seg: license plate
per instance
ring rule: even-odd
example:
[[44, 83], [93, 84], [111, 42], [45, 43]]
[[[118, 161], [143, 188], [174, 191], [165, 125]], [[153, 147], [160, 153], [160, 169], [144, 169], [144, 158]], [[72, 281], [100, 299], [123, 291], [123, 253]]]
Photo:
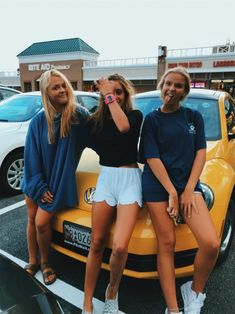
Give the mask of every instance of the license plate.
[[89, 251], [90, 246], [91, 242], [91, 231], [90, 229], [80, 225], [65, 221], [64, 221], [63, 225], [64, 235], [64, 242], [66, 243], [85, 250]]

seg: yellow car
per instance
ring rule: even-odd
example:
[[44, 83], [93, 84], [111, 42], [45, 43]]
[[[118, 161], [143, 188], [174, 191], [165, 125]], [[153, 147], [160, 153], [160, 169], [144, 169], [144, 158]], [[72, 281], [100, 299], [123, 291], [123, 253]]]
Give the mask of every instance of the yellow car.
[[[235, 145], [235, 103], [227, 93], [220, 91], [193, 89], [184, 101], [183, 105], [200, 111], [204, 119], [207, 142], [207, 160], [200, 179], [203, 189], [206, 202], [221, 242], [219, 261], [224, 260], [228, 252], [231, 243], [235, 222]], [[98, 155], [87, 148], [84, 152], [78, 168], [77, 175], [79, 203], [77, 207], [57, 213], [53, 221], [53, 240], [52, 247], [56, 250], [80, 261], [85, 262], [89, 250], [91, 235], [91, 206], [99, 170]], [[128, 258], [124, 274], [131, 277], [140, 278], [155, 278], [159, 276], [156, 270], [157, 244], [155, 235], [147, 208], [143, 207], [139, 215], [128, 249]], [[176, 277], [192, 275], [193, 271], [193, 261], [198, 247], [194, 237], [183, 220], [179, 220], [176, 229], [175, 268]], [[135, 98], [135, 106], [142, 111], [144, 115], [160, 106], [161, 100], [159, 90], [137, 94]], [[109, 237], [102, 264], [103, 269], [109, 269], [108, 263], [112, 245], [114, 222]]]

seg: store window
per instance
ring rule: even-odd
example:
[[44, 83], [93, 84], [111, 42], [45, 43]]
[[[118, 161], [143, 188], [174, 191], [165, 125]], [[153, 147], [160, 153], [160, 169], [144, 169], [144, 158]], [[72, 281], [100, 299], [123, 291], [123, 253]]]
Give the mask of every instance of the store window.
[[71, 82], [71, 84], [74, 90], [77, 90], [77, 82]]
[[35, 90], [38, 91], [40, 90], [40, 84], [38, 80], [36, 81], [35, 82]]
[[24, 92], [28, 92], [32, 91], [32, 89], [31, 82], [24, 82]]

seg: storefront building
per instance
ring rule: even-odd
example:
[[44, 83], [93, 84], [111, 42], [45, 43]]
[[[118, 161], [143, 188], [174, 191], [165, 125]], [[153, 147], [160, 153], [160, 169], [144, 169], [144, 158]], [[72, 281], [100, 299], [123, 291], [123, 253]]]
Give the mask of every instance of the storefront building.
[[35, 43], [17, 55], [19, 62], [19, 66], [21, 89], [23, 92], [39, 90], [39, 79], [42, 73], [46, 70], [53, 69], [57, 69], [63, 72], [67, 76], [75, 90], [82, 90], [83, 86], [83, 76], [82, 67], [85, 60], [93, 61], [97, 60], [99, 53], [82, 40], [79, 38], [73, 38], [71, 39], [66, 39]]
[[192, 87], [197, 88], [221, 89], [226, 91], [230, 93], [235, 98], [235, 44], [229, 44], [210, 47], [170, 50], [167, 55], [167, 68], [172, 68], [180, 65], [186, 68], [190, 74], [192, 80], [191, 85]]
[[177, 49], [167, 50], [167, 46], [158, 46], [158, 57], [153, 57], [112, 60], [94, 62], [90, 61], [84, 63], [83, 74], [84, 84], [88, 85], [92, 83], [92, 78], [100, 75], [108, 75], [117, 72], [122, 74], [133, 82], [138, 92], [156, 89], [157, 84], [165, 70], [178, 66], [182, 66], [186, 68], [191, 77], [191, 87], [196, 88], [222, 89], [228, 92], [235, 98], [235, 44], [228, 44], [209, 47]]
[[[102, 76], [107, 76], [111, 74], [118, 73], [132, 81], [137, 92], [142, 92], [156, 89], [157, 83], [165, 70], [178, 66], [182, 66], [186, 68], [191, 77], [191, 87], [198, 88], [220, 89], [228, 91], [235, 98], [235, 43], [208, 47], [176, 49], [167, 50], [167, 46], [159, 46], [157, 56], [153, 57], [134, 58], [103, 60], [98, 60], [99, 54], [97, 51], [79, 38], [72, 39], [66, 39], [35, 43], [33, 44], [18, 55], [19, 61], [19, 72], [16, 77], [20, 82], [22, 92], [23, 91], [39, 90], [39, 79], [42, 72], [49, 69], [54, 68], [63, 72], [68, 78], [72, 84], [75, 90], [82, 90], [93, 91], [93, 81]], [[0, 78], [3, 83], [5, 78]]]

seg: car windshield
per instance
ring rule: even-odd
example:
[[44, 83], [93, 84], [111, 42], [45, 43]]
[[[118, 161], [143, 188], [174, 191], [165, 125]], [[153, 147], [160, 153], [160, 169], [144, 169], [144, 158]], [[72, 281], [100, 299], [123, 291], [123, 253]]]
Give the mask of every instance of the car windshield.
[[144, 117], [150, 112], [160, 107], [162, 103], [162, 99], [158, 96], [153, 96], [149, 97], [136, 97], [134, 101], [135, 107], [140, 110], [143, 114]]
[[1, 101], [10, 97], [14, 95], [18, 94], [18, 92], [12, 89], [8, 89], [6, 88], [0, 87], [0, 101]]
[[98, 108], [99, 102], [99, 98], [97, 97], [82, 95], [81, 97], [83, 105], [92, 113]]
[[[221, 135], [220, 123], [219, 114], [218, 101], [214, 99], [200, 98], [193, 96], [189, 96], [183, 101], [182, 105], [195, 110], [199, 111], [202, 115], [204, 120], [205, 128], [206, 139], [209, 141], [217, 140], [220, 139]], [[143, 113], [144, 117], [150, 112], [160, 107], [162, 103], [162, 100], [158, 94], [157, 96], [141, 97], [135, 97], [135, 107]]]
[[27, 95], [19, 94], [21, 95], [14, 96], [6, 100], [1, 102], [0, 107], [0, 121], [13, 122], [21, 122], [29, 120], [39, 111], [42, 107], [41, 97], [36, 95]]
[[220, 123], [219, 114], [218, 101], [215, 99], [200, 98], [192, 97], [188, 96], [183, 102], [183, 105], [187, 107], [198, 111], [201, 113], [204, 120], [206, 139], [209, 141], [217, 140], [221, 138], [221, 134]]

